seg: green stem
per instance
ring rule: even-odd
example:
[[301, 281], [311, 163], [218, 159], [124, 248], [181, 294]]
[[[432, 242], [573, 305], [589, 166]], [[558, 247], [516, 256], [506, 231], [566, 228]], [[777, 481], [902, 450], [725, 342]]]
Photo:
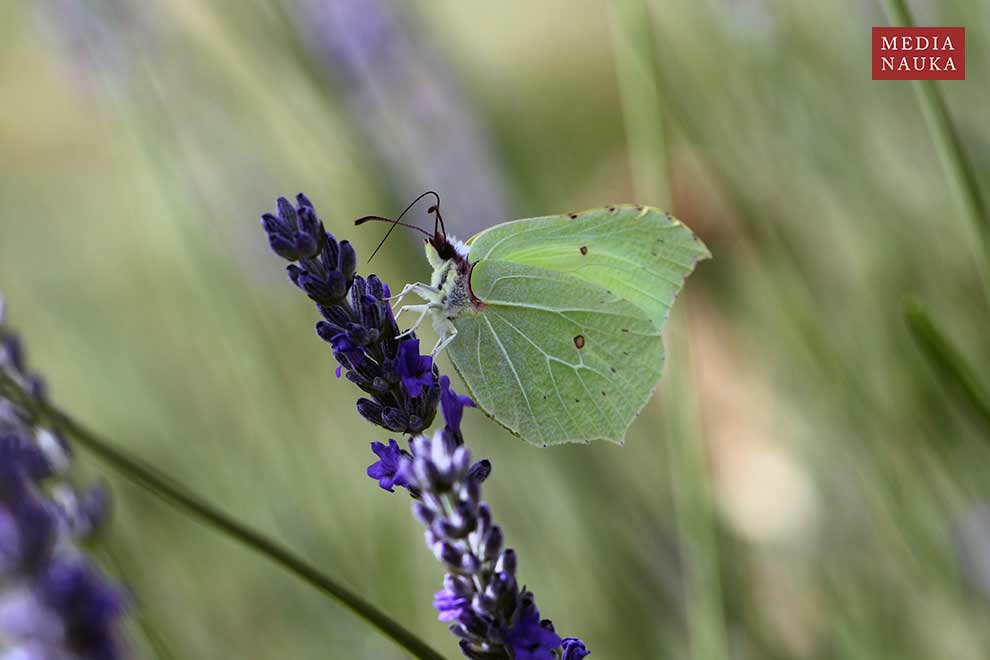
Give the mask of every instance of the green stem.
[[337, 601], [371, 624], [415, 657], [426, 660], [444, 660], [442, 656], [404, 627], [355, 593], [309, 564], [290, 550], [237, 520], [205, 501], [154, 468], [116, 448], [48, 404], [37, 400], [26, 392], [7, 374], [0, 369], [0, 394], [13, 400], [39, 418], [47, 421], [126, 478], [174, 507], [233, 539], [269, 560], [325, 595]]
[[[965, 217], [978, 237], [983, 253], [979, 265], [985, 289], [990, 296], [990, 216], [975, 172], [966, 155], [940, 89], [931, 80], [914, 80], [913, 84], [918, 102], [945, 173]], [[906, 0], [881, 0], [892, 23], [902, 27], [910, 27], [915, 24]]]
[[904, 316], [913, 339], [939, 378], [961, 395], [961, 400], [967, 404], [974, 415], [990, 428], [990, 395], [965, 357], [936, 324], [922, 305], [915, 300], [909, 299], [905, 305]]
[[638, 201], [669, 208], [672, 202], [667, 166], [667, 156], [664, 125], [654, 59], [654, 38], [648, 8], [642, 0], [630, 0], [626, 2], [617, 2], [609, 4], [612, 30], [612, 41], [635, 193]]

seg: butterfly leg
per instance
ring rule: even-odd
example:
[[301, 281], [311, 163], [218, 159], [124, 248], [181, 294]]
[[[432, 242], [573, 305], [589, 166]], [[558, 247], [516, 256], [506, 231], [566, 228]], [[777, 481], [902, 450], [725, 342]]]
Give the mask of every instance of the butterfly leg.
[[420, 326], [427, 315], [434, 308], [433, 304], [422, 304], [420, 305], [411, 305], [403, 306], [396, 315], [396, 319], [403, 311], [407, 310], [418, 312], [420, 313], [415, 322], [407, 329], [396, 336], [397, 340], [409, 335], [415, 331]]
[[393, 305], [393, 310], [397, 309], [401, 312], [400, 304], [403, 298], [411, 292], [425, 299], [429, 299], [433, 296], [424, 295], [424, 293], [434, 294], [435, 295], [439, 293], [439, 290], [424, 283], [416, 282], [405, 285], [400, 293], [389, 297], [386, 300], [394, 301]]
[[435, 356], [445, 349], [448, 344], [456, 337], [458, 330], [447, 320], [447, 326], [444, 327], [445, 333], [442, 333], [440, 338], [434, 347], [431, 352], [431, 356]]

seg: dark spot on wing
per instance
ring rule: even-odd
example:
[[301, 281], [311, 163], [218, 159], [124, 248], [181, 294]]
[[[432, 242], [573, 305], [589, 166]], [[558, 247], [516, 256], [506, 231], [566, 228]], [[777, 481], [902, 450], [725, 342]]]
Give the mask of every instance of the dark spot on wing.
[[580, 248], [580, 252], [582, 255], [586, 255], [588, 254], [588, 250], [587, 246], [581, 246]]
[[573, 338], [574, 343], [577, 349], [583, 349], [585, 345], [585, 340], [584, 336], [579, 334]]

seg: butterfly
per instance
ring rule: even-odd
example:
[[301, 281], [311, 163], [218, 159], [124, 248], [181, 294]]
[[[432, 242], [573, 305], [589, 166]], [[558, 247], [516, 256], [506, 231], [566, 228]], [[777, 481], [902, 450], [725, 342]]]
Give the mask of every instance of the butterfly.
[[[510, 221], [487, 228], [463, 243], [445, 232], [438, 201], [429, 211], [435, 215], [434, 233], [425, 240], [426, 257], [433, 270], [430, 283], [410, 283], [393, 299], [399, 315], [410, 312], [419, 315], [406, 333], [414, 332], [428, 316], [439, 337], [432, 354], [445, 350], [478, 406], [508, 430], [537, 446], [605, 440], [621, 443], [632, 421], [649, 400], [659, 380], [665, 356], [661, 332], [674, 302], [697, 262], [711, 256], [705, 245], [680, 221], [652, 206], [616, 205], [581, 212]], [[423, 304], [401, 305], [409, 294], [423, 299]], [[371, 219], [388, 220], [379, 216], [367, 216], [356, 223]]]

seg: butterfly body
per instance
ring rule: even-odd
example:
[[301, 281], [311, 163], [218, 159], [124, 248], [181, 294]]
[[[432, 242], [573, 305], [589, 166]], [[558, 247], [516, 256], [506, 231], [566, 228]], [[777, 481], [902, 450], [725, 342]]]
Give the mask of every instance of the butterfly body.
[[445, 350], [480, 408], [504, 426], [533, 444], [546, 445], [602, 439], [621, 442], [629, 425], [651, 396], [662, 372], [664, 353], [661, 331], [672, 304], [696, 262], [709, 256], [706, 248], [683, 224], [658, 210], [639, 206], [613, 206], [579, 213], [507, 222], [483, 231], [464, 244], [439, 234], [426, 242], [426, 253], [433, 270], [430, 284], [410, 284], [398, 297], [415, 292], [425, 303], [401, 308], [421, 314], [414, 328], [428, 315], [440, 338], [435, 351]]

